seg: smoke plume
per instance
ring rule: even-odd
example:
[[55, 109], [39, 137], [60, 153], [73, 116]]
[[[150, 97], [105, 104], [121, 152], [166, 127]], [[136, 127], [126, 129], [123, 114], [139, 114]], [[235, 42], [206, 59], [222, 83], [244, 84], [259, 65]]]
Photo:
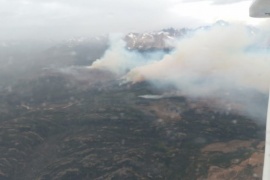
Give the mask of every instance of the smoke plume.
[[135, 83], [143, 81], [148, 81], [159, 86], [161, 85], [165, 86], [169, 85], [177, 88], [181, 94], [191, 98], [210, 99], [215, 101], [214, 106], [227, 111], [234, 111], [261, 121], [265, 121], [267, 98], [268, 89], [270, 84], [270, 39], [266, 32], [270, 29], [267, 25], [254, 28], [241, 24], [230, 24], [228, 25], [217, 25], [207, 29], [197, 31], [191, 35], [180, 40], [172, 53], [166, 55], [160, 59], [146, 59], [136, 53], [127, 51], [121, 46], [113, 46], [105, 55], [103, 59], [98, 60], [93, 64], [92, 68], [101, 68], [109, 70], [124, 76], [124, 79], [129, 82]]
[[125, 47], [125, 43], [122, 39], [122, 36], [118, 35], [112, 35], [110, 39], [110, 48], [107, 50], [102, 58], [95, 61], [90, 68], [91, 69], [95, 69], [108, 70], [120, 76], [121, 76], [127, 73], [134, 68], [137, 67], [143, 66], [147, 64], [150, 64], [155, 61], [160, 60], [161, 60], [164, 54], [164, 52], [159, 52], [147, 54], [141, 54], [137, 52], [133, 51], [128, 51]]

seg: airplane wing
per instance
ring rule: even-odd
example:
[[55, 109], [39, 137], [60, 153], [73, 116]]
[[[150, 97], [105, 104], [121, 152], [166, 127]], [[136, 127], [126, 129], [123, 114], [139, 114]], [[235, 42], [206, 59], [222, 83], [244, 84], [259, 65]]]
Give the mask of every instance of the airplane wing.
[[251, 6], [250, 5], [249, 13], [250, 17], [261, 18], [268, 18], [266, 17], [270, 18], [270, 0], [254, 0]]

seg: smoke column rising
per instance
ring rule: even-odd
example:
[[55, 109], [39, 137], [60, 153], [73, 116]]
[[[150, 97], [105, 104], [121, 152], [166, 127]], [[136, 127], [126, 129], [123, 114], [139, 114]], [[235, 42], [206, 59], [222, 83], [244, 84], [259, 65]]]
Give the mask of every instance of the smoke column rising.
[[[152, 60], [148, 60], [138, 59], [138, 54], [117, 48], [111, 48], [105, 55], [103, 59], [97, 61], [93, 64], [92, 68], [106, 67], [107, 70], [123, 74], [125, 79], [130, 82], [135, 83], [142, 81], [149, 81], [160, 86], [172, 85], [178, 89], [182, 95], [192, 98], [216, 99], [217, 104], [213, 105], [225, 110], [237, 109], [235, 111], [248, 116], [263, 123], [265, 120], [267, 100], [267, 95], [270, 82], [270, 52], [269, 48], [270, 44], [267, 32], [270, 28], [266, 25], [253, 29], [242, 24], [232, 24], [228, 25], [216, 25], [206, 30], [201, 30], [196, 32], [191, 36], [181, 39], [172, 53], [165, 55], [162, 59]], [[123, 72], [123, 64], [126, 68]]]
[[108, 70], [114, 73], [119, 76], [122, 76], [134, 68], [137, 67], [143, 66], [147, 64], [151, 64], [151, 63], [156, 61], [161, 60], [164, 55], [164, 52], [159, 52], [148, 54], [148, 56], [144, 56], [144, 55], [134, 51], [128, 51], [125, 47], [125, 43], [122, 39], [122, 35], [112, 35], [110, 38], [110, 48], [107, 50], [102, 58], [95, 61], [89, 68], [91, 69], [95, 69]]

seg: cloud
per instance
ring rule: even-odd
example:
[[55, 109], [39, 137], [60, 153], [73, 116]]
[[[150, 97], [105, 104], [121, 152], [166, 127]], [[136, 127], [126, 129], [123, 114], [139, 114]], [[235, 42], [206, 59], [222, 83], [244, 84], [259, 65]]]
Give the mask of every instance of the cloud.
[[207, 1], [212, 3], [213, 4], [229, 4], [236, 3], [244, 1], [252, 1], [250, 0], [183, 0], [183, 2], [198, 2]]
[[[148, 31], [157, 30], [168, 27], [187, 27], [200, 25], [210, 18], [216, 16], [217, 11], [210, 13], [202, 19], [195, 13], [180, 14], [183, 9], [174, 9], [176, 5], [187, 9], [187, 5], [191, 11], [195, 4], [188, 3], [184, 6], [181, 1], [171, 0], [156, 0], [155, 2], [142, 0], [132, 0], [128, 1], [122, 0], [116, 0], [112, 1], [106, 0], [93, 1], [81, 0], [30, 0], [0, 0], [0, 27], [1, 31], [0, 35], [0, 39], [17, 39], [22, 38], [51, 39], [64, 39], [73, 36], [92, 36], [119, 32], [123, 33]], [[203, 6], [204, 11], [211, 11], [215, 8], [208, 8], [212, 5]], [[199, 3], [207, 1], [197, 1], [198, 5], [202, 5]], [[226, 2], [224, 1], [214, 1], [217, 3]], [[225, 8], [224, 11], [229, 12]], [[234, 18], [238, 18], [238, 14]]]
[[[111, 32], [126, 32], [147, 29], [151, 30], [163, 26], [160, 24], [166, 24], [166, 18], [168, 15], [167, 8], [173, 4], [169, 1], [159, 0], [154, 3], [151, 3], [140, 0], [136, 1], [133, 0], [129, 1], [120, 0], [110, 1], [106, 0], [94, 1], [79, 0], [77, 1], [65, 0], [67, 1], [60, 0], [56, 1], [56, 0], [43, 1], [39, 0], [23, 0], [25, 1], [13, 0], [8, 1], [4, 0], [1, 0], [0, 15], [1, 15], [0, 24], [1, 31], [0, 38], [9, 37], [17, 38], [22, 37], [52, 37], [64, 37], [80, 35], [91, 35], [103, 34]], [[153, 21], [153, 16], [159, 21]]]

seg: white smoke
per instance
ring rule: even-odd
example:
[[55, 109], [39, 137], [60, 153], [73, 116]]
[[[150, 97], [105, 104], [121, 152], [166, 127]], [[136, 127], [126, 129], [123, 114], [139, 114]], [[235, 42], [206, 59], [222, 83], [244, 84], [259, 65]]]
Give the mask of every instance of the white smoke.
[[232, 24], [223, 26], [218, 25], [206, 30], [199, 31], [190, 37], [181, 40], [176, 47], [174, 52], [163, 57], [163, 59], [154, 61], [134, 61], [134, 54], [125, 51], [113, 48], [107, 52], [103, 59], [98, 61], [93, 64], [92, 68], [103, 67], [114, 72], [119, 72], [124, 73], [125, 70], [130, 70], [125, 76], [125, 80], [135, 83], [142, 81], [149, 81], [160, 84], [167, 85], [172, 85], [178, 89], [184, 95], [193, 98], [215, 99], [219, 107], [229, 109], [238, 107], [237, 111], [256, 119], [264, 119], [266, 112], [266, 98], [270, 82], [270, 36], [266, 33], [270, 28], [266, 25], [256, 28], [252, 28], [242, 24]]
[[142, 66], [149, 63], [162, 59], [164, 53], [154, 53], [150, 55], [147, 56], [147, 57], [141, 54], [136, 52], [128, 51], [125, 47], [125, 42], [121, 39], [123, 39], [122, 36], [118, 35], [112, 35], [110, 38], [110, 48], [107, 50], [102, 58], [95, 61], [89, 68], [92, 69], [108, 70], [116, 74], [117, 75], [121, 76], [125, 74], [131, 70], [136, 67]]
[[191, 91], [191, 94], [198, 92], [199, 97], [201, 94], [196, 87], [207, 88], [206, 93], [210, 93], [217, 88], [218, 89], [223, 86], [229, 86], [239, 85], [243, 87], [251, 87], [263, 92], [267, 92], [268, 90], [270, 75], [270, 55], [269, 51], [253, 51], [249, 50], [252, 46], [256, 45], [257, 37], [248, 31], [245, 26], [233, 25], [228, 26], [223, 26], [215, 27], [210, 30], [197, 33], [192, 37], [181, 41], [176, 48], [175, 52], [165, 57], [160, 61], [136, 68], [129, 72], [127, 76], [131, 81], [135, 82], [143, 80], [160, 80], [173, 83], [183, 90], [187, 90], [187, 93]]

